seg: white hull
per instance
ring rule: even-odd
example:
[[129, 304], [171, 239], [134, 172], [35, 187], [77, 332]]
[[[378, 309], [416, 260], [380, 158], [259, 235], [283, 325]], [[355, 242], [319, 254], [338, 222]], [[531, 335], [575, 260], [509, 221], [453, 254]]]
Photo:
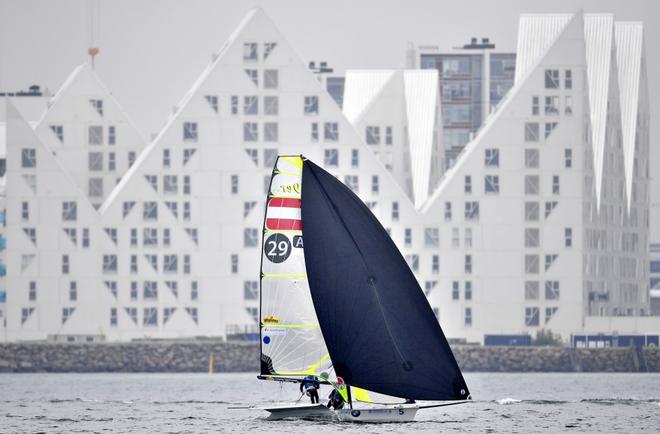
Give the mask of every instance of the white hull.
[[327, 419], [331, 420], [334, 419], [334, 412], [322, 404], [302, 404], [300, 405], [291, 405], [262, 408], [270, 413], [268, 419], [273, 420], [288, 418], [313, 419]]
[[355, 409], [345, 408], [340, 410], [336, 410], [335, 414], [339, 421], [344, 422], [379, 422], [383, 423], [390, 422], [409, 422], [413, 421], [417, 412], [419, 407], [415, 405], [399, 405], [397, 406], [376, 407], [366, 408], [353, 408]]

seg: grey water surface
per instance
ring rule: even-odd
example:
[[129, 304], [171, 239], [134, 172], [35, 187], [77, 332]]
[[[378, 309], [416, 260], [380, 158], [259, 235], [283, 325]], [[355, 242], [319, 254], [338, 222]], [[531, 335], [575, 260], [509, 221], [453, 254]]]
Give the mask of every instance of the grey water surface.
[[[415, 422], [404, 424], [353, 424], [313, 421], [268, 421], [264, 411], [252, 409], [229, 409], [235, 406], [251, 406], [295, 401], [299, 396], [296, 385], [259, 381], [253, 374], [0, 374], [0, 432], [219, 432], [288, 433], [307, 432], [320, 433], [341, 432], [372, 433], [415, 432], [515, 432], [524, 433], [547, 432], [642, 432], [649, 433], [660, 432], [660, 374], [569, 374], [533, 373], [523, 374], [467, 373], [465, 377], [474, 399], [472, 403], [420, 411]], [[328, 385], [323, 387], [322, 398], [329, 393]]]

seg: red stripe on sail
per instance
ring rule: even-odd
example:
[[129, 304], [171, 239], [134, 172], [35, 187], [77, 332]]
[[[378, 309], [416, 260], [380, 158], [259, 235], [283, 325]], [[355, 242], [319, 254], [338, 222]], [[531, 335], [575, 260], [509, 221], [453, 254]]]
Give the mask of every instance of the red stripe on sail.
[[277, 197], [271, 199], [268, 205], [270, 207], [276, 207], [297, 208], [301, 208], [301, 199], [293, 198], [289, 198]]
[[266, 218], [266, 227], [271, 230], [302, 230], [302, 221], [298, 219], [290, 219], [270, 218]]

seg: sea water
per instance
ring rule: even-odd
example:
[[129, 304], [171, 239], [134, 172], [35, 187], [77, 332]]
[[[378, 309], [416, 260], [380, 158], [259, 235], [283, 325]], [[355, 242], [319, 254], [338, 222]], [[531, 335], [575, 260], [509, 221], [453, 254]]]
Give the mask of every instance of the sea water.
[[[415, 422], [404, 424], [341, 424], [337, 422], [303, 421], [268, 421], [264, 411], [246, 408], [237, 408], [295, 401], [299, 396], [298, 385], [257, 380], [253, 374], [0, 374], [0, 432], [220, 432], [285, 433], [310, 432], [314, 433], [453, 432], [514, 432], [523, 433], [546, 432], [600, 432], [651, 433], [660, 432], [660, 374], [529, 373], [525, 374], [469, 373], [465, 375], [474, 402], [454, 406], [419, 411]], [[330, 390], [324, 385], [320, 397], [325, 398]]]

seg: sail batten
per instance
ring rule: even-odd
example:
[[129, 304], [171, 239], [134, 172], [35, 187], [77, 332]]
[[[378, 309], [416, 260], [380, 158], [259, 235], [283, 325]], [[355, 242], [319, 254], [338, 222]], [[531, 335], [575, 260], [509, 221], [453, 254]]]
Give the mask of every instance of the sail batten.
[[469, 391], [442, 331], [418, 283], [398, 249], [380, 223], [356, 195], [334, 177], [308, 160], [303, 160], [301, 217], [304, 224], [304, 257], [311, 296], [324, 339], [330, 355], [336, 375], [342, 377], [348, 384], [379, 393], [404, 398], [437, 400], [468, 399]]

